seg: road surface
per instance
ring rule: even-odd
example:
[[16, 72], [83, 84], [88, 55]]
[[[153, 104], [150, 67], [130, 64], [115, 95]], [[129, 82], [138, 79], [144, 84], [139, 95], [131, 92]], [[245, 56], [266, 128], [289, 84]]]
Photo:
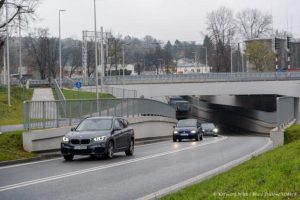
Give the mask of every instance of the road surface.
[[136, 146], [134, 156], [130, 157], [126, 157], [124, 153], [117, 153], [112, 160], [96, 159], [77, 156], [73, 162], [66, 162], [61, 158], [37, 162], [4, 167], [0, 167], [0, 200], [17, 199], [27, 200], [42, 199], [56, 200], [63, 199], [81, 200], [98, 199], [112, 200], [116, 199], [129, 200], [141, 198], [189, 179], [207, 172], [218, 167], [240, 158], [261, 148], [269, 144], [269, 137], [245, 135], [228, 135], [217, 137], [208, 137], [201, 141], [197, 142], [191, 141], [174, 143], [170, 141], [162, 142], [146, 145]]

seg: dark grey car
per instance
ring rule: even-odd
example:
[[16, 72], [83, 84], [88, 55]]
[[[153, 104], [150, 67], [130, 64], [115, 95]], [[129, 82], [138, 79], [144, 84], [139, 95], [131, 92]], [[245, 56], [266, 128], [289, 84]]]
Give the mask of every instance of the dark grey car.
[[204, 136], [218, 136], [218, 132], [219, 132], [218, 128], [212, 123], [202, 123], [200, 127], [201, 131], [202, 132]]
[[74, 155], [90, 155], [94, 156], [103, 155], [108, 159], [112, 158], [114, 153], [124, 151], [128, 156], [133, 155], [134, 149], [134, 130], [130, 127], [128, 123], [125, 119], [117, 117], [90, 117], [92, 118], [87, 118], [80, 122], [80, 124], [76, 128], [72, 128], [70, 132], [64, 136], [61, 145], [61, 152], [65, 160], [69, 161], [73, 160]]

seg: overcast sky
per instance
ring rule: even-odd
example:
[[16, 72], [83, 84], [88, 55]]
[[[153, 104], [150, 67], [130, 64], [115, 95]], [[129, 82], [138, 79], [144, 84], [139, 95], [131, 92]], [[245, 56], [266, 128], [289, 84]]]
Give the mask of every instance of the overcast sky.
[[[158, 39], [165, 41], [169, 40], [173, 41], [177, 39], [181, 40], [202, 42], [203, 37], [202, 34], [206, 32], [206, 17], [208, 12], [215, 10], [222, 6], [230, 8], [236, 13], [240, 10], [247, 8], [257, 8], [264, 12], [273, 13], [274, 29], [289, 29], [296, 37], [300, 37], [300, 0], [96, 0], [97, 8], [97, 27], [100, 31], [100, 26], [104, 26], [104, 30], [111, 30], [115, 33], [121, 33], [123, 36], [128, 35], [142, 38], [146, 35], [151, 35]], [[71, 37], [81, 39], [82, 35], [82, 30], [94, 30], [93, 0], [43, 0], [37, 8], [36, 12], [40, 19], [34, 23], [33, 27], [48, 27], [52, 36], [58, 36], [58, 9], [66, 9], [61, 15], [62, 38]]]

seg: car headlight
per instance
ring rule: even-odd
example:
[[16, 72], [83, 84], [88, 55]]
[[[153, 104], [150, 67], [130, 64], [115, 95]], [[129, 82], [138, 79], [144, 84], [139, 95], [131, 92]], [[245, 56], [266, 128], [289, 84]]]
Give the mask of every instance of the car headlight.
[[217, 133], [219, 131], [217, 130], [219, 129], [215, 128], [214, 127], [213, 132]]
[[95, 143], [96, 142], [103, 141], [108, 137], [104, 136], [102, 136], [94, 138]]
[[178, 131], [174, 131], [174, 134], [178, 134]]
[[191, 133], [194, 134], [196, 133], [196, 130], [192, 130]]
[[63, 137], [62, 141], [63, 139], [63, 142], [69, 142], [69, 138], [65, 137]]

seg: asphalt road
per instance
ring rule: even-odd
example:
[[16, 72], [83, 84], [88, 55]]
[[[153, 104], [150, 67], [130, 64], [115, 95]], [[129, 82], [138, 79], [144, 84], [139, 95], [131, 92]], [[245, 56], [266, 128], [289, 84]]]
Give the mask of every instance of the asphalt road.
[[14, 200], [19, 199], [26, 200], [45, 199], [54, 200], [66, 199], [78, 200], [101, 199], [105, 200], [116, 199], [137, 199], [192, 178], [235, 160], [255, 151], [269, 143], [269, 137], [253, 136], [243, 136], [233, 135], [231, 136], [209, 137], [199, 142], [192, 141], [176, 143], [169, 141], [140, 146], [136, 146], [134, 156], [130, 157], [126, 157], [124, 153], [117, 153], [112, 160], [96, 159], [92, 159], [88, 157], [75, 157], [74, 162], [66, 162], [60, 158], [45, 161], [2, 167], [0, 167], [0, 199], [5, 200], [10, 199]]

